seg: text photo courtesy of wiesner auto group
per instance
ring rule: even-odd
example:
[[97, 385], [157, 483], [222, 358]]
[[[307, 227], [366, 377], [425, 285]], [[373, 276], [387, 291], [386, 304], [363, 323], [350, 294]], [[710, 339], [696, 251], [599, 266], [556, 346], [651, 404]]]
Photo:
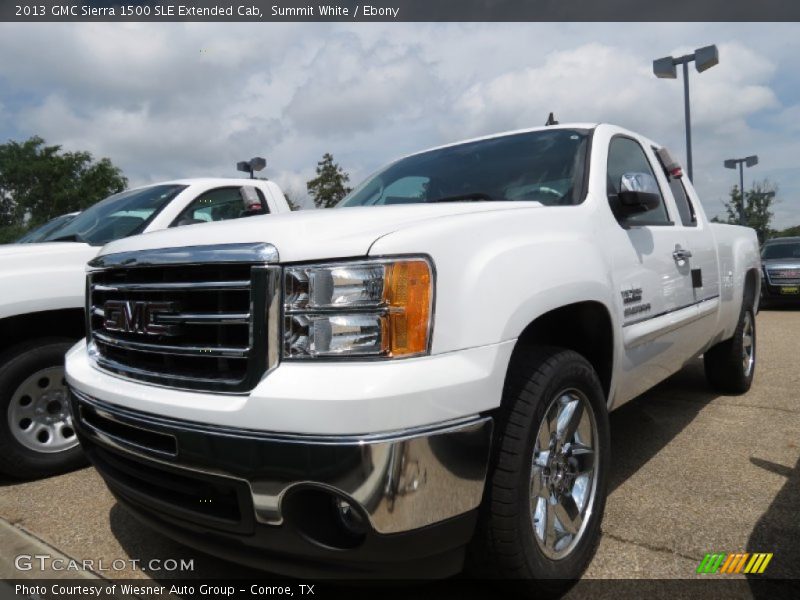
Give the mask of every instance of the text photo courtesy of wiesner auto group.
[[702, 0], [539, 3], [522, 0], [301, 4], [296, 2], [14, 1], [0, 7], [0, 596], [19, 599], [315, 596], [333, 598], [800, 598], [800, 34], [800, 7], [794, 3]]

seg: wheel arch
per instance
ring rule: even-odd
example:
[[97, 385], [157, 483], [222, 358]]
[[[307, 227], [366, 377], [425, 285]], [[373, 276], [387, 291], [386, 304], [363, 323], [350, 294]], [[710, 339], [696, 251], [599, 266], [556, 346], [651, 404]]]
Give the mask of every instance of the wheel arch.
[[0, 356], [16, 345], [34, 339], [48, 337], [64, 337], [73, 339], [77, 341], [85, 336], [84, 310], [80, 308], [69, 308], [56, 310], [41, 311], [16, 315], [0, 319]]
[[614, 369], [615, 343], [613, 323], [609, 309], [599, 301], [590, 300], [573, 303], [552, 309], [538, 316], [526, 326], [517, 339], [513, 353], [523, 352], [533, 346], [552, 346], [573, 350], [585, 358], [595, 370], [601, 382], [606, 399], [610, 398]]
[[753, 307], [755, 313], [757, 312], [760, 286], [760, 272], [755, 267], [747, 270], [745, 277], [743, 296], [744, 307]]

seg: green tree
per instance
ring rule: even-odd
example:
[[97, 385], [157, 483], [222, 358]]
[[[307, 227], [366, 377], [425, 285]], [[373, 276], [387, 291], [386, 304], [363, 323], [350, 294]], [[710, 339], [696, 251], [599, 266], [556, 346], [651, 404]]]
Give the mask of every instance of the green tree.
[[317, 176], [307, 182], [307, 190], [318, 208], [328, 208], [337, 204], [352, 188], [346, 185], [349, 181], [349, 176], [334, 160], [332, 154], [324, 153], [322, 160], [318, 162], [316, 170]]
[[776, 199], [778, 187], [766, 180], [760, 182], [756, 182], [751, 189], [745, 191], [743, 204], [742, 193], [737, 185], [732, 188], [730, 194], [730, 200], [725, 203], [728, 224], [740, 224], [740, 217], [743, 205], [746, 225], [756, 230], [760, 244], [772, 235], [773, 231], [770, 227], [773, 215], [771, 208]]
[[33, 227], [61, 214], [83, 209], [112, 194], [122, 191], [127, 185], [127, 180], [119, 169], [106, 158], [95, 161], [90, 153], [85, 151], [63, 152], [58, 145], [47, 145], [42, 138], [35, 136], [23, 142], [11, 141], [0, 145], [0, 227], [13, 228]]
[[780, 231], [775, 232], [774, 237], [791, 237], [800, 236], [800, 225], [796, 225], [785, 229]]

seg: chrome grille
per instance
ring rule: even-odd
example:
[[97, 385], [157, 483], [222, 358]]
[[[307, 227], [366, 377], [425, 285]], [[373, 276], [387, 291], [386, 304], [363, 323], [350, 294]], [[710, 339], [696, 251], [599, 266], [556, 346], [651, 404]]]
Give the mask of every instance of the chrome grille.
[[277, 260], [277, 252], [267, 244], [233, 244], [147, 252], [101, 256], [91, 263], [87, 281], [87, 329], [90, 354], [98, 367], [121, 376], [172, 387], [197, 390], [243, 392], [252, 389], [268, 369], [277, 364], [278, 346], [271, 338], [278, 336], [279, 292], [279, 267], [267, 264]]
[[767, 271], [769, 282], [774, 285], [796, 285], [800, 284], [800, 267], [793, 267], [789, 268], [768, 268]]

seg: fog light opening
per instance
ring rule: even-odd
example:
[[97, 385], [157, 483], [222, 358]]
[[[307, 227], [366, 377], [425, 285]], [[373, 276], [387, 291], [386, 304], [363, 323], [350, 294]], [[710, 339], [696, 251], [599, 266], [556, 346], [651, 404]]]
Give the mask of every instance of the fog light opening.
[[366, 514], [354, 501], [331, 490], [318, 487], [304, 487], [290, 491], [282, 501], [282, 513], [287, 525], [293, 528], [310, 541], [327, 548], [338, 549], [352, 549], [361, 545], [371, 530]]
[[367, 533], [368, 527], [365, 517], [349, 502], [345, 499], [336, 497], [333, 500], [336, 512], [338, 516], [341, 526], [349, 533], [355, 537], [359, 537], [363, 536]]

